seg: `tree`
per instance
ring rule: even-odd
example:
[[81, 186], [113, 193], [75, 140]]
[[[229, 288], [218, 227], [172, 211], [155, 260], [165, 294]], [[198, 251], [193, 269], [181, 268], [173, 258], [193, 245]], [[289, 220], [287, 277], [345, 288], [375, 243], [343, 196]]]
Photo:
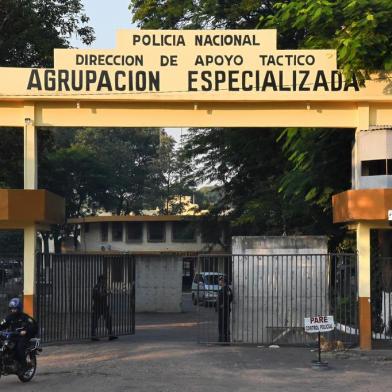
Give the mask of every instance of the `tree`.
[[[183, 210], [184, 206], [182, 202], [181, 196], [192, 194], [194, 183], [188, 174], [192, 172], [189, 164], [189, 160], [184, 158], [175, 147], [175, 140], [163, 130], [160, 130], [160, 139], [158, 153], [153, 162], [152, 168], [153, 180], [156, 184], [161, 184], [157, 188], [157, 193], [150, 202], [151, 206], [155, 203], [163, 214], [180, 214]], [[172, 203], [175, 198], [177, 203]]]
[[277, 179], [281, 175], [284, 162], [284, 158], [281, 153], [281, 147], [276, 141], [278, 131], [266, 129], [230, 128], [220, 129], [191, 129], [185, 140], [183, 152], [189, 159], [193, 159], [194, 175], [199, 183], [215, 182], [215, 203], [210, 208], [211, 214], [225, 216], [231, 219], [234, 233], [239, 234], [281, 234], [285, 229], [285, 213], [282, 198], [278, 193], [279, 183]]
[[81, 0], [2, 0], [0, 4], [0, 66], [26, 67], [35, 66], [51, 66], [53, 62], [53, 49], [69, 47], [72, 34], [78, 35], [84, 44], [90, 44], [94, 39], [94, 31], [88, 24], [89, 19], [84, 13], [83, 5]]
[[[85, 44], [91, 43], [94, 39], [93, 29], [88, 25], [89, 18], [84, 14], [82, 0], [1, 0], [0, 5], [0, 66], [27, 67], [53, 66], [53, 49], [69, 47], [72, 34], [78, 35]], [[1, 128], [2, 136], [0, 140], [0, 187], [5, 188], [23, 188], [23, 136], [21, 128]], [[51, 139], [50, 133], [46, 130], [38, 130], [39, 141], [38, 145], [39, 151], [41, 157]], [[48, 233], [42, 233], [44, 237], [48, 237]], [[14, 238], [21, 239], [20, 234]]]
[[151, 0], [147, 1], [139, 0], [131, 0], [130, 7], [133, 14], [133, 21], [143, 28], [154, 29], [178, 29], [182, 28], [195, 29], [207, 28], [236, 29], [255, 28], [261, 15], [268, 14], [272, 13], [274, 1], [240, 0], [202, 0], [198, 1], [186, 0], [168, 0], [164, 1], [158, 0]]
[[278, 1], [274, 4], [272, 14], [260, 16], [259, 28], [277, 28], [280, 37], [285, 37], [292, 34], [293, 29], [299, 30], [301, 36], [297, 43], [299, 47], [316, 49], [321, 48], [330, 48], [337, 49], [338, 64], [347, 76], [357, 75], [363, 81], [367, 78], [370, 72], [387, 71], [392, 71], [392, 26], [390, 22], [390, 17], [392, 13], [392, 2], [388, 0], [341, 0], [337, 1], [321, 0], [296, 0], [292, 1]]
[[[160, 192], [163, 184], [163, 177], [160, 166], [154, 164], [159, 161], [159, 129], [137, 129], [121, 128], [99, 129], [73, 129], [54, 128], [40, 130], [50, 134], [40, 142], [41, 153], [39, 163], [40, 177], [40, 186], [64, 197], [66, 201], [66, 218], [81, 216], [93, 215], [100, 211], [111, 211], [118, 214], [138, 213], [147, 208], [155, 208], [161, 200]], [[49, 237], [54, 238], [56, 251], [60, 251], [61, 240], [71, 233], [76, 243], [79, 234], [78, 227], [57, 226], [52, 228], [52, 233], [42, 233], [47, 250]]]
[[328, 233], [334, 237], [335, 246], [345, 234], [339, 226], [333, 224], [332, 217], [332, 205], [331, 201], [332, 195], [344, 191], [351, 187], [351, 161], [352, 145], [354, 137], [354, 130], [328, 129], [303, 129], [291, 128], [286, 130], [280, 135], [280, 139], [284, 142], [283, 151], [287, 159], [286, 169], [280, 180], [280, 187], [279, 192], [283, 195], [285, 204], [300, 208], [299, 202], [305, 210], [309, 218], [308, 224], [301, 229], [316, 234]]
[[84, 147], [94, 155], [95, 159], [101, 163], [107, 174], [105, 178], [106, 184], [105, 192], [96, 195], [97, 201], [101, 207], [108, 211], [112, 211], [117, 214], [140, 213], [143, 209], [157, 207], [150, 195], [156, 195], [161, 184], [159, 181], [152, 181], [152, 165], [157, 156], [159, 141], [158, 129], [131, 128], [115, 128], [95, 129], [89, 128], [80, 130], [76, 137], [75, 144]]
[[[57, 194], [65, 198], [66, 204], [66, 217], [69, 218], [87, 215], [92, 213], [96, 207], [96, 201], [101, 193], [105, 193], [106, 189], [106, 178], [108, 177], [104, 166], [96, 157], [93, 153], [83, 146], [77, 145], [51, 150], [44, 158], [41, 167], [42, 174], [40, 183], [43, 188], [48, 189]], [[78, 227], [61, 226], [57, 226], [52, 227], [52, 233], [48, 233], [42, 234], [45, 242], [44, 249], [48, 249], [48, 240], [51, 236], [54, 240], [56, 252], [60, 252], [62, 239], [68, 234], [70, 229], [76, 242], [78, 235]]]
[[[277, 133], [272, 130], [269, 139], [262, 140], [261, 131], [257, 139], [244, 132], [253, 145], [249, 148], [244, 147], [244, 140], [228, 137], [227, 130], [195, 130], [187, 146], [187, 154], [198, 162], [196, 174], [200, 179], [207, 178], [220, 184], [221, 197], [212, 210], [229, 213], [236, 230], [242, 227], [248, 233], [324, 233], [341, 236], [342, 232], [332, 225], [330, 195], [350, 187], [350, 166], [353, 132], [333, 130], [285, 130], [276, 144]], [[277, 28], [279, 37], [278, 46], [282, 49], [309, 48], [337, 48], [339, 67], [342, 67], [346, 76], [358, 75], [363, 83], [370, 72], [379, 70], [388, 72], [392, 67], [391, 47], [392, 43], [390, 19], [392, 4], [389, 0], [350, 0], [334, 1], [322, 0], [232, 1], [211, 1], [207, 0], [174, 2], [169, 0], [144, 2], [133, 0], [131, 4], [135, 21], [144, 28]], [[265, 177], [264, 167], [268, 168], [271, 159], [276, 170], [270, 171], [270, 178]], [[261, 149], [256, 147], [258, 143], [262, 145]]]

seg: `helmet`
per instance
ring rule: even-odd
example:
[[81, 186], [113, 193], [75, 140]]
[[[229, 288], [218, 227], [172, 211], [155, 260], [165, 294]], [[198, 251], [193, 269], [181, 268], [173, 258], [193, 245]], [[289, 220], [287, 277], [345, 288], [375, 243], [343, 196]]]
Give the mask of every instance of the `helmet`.
[[22, 303], [20, 299], [18, 298], [14, 298], [12, 299], [11, 299], [8, 306], [9, 310], [13, 309], [17, 309], [20, 313], [22, 310]]

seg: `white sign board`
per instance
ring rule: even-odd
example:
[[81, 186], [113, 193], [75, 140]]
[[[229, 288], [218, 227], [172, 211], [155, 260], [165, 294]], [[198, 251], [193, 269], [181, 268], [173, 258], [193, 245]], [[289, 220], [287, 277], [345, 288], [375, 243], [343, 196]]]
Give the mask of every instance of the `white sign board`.
[[334, 330], [334, 321], [333, 316], [313, 316], [315, 317], [304, 318], [305, 332], [310, 333], [326, 332]]

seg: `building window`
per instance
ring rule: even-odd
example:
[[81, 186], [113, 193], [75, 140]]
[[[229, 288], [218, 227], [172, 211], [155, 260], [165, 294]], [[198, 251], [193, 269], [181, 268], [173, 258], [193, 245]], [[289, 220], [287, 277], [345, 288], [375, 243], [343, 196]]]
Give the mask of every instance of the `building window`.
[[164, 242], [165, 240], [165, 223], [163, 222], [148, 222], [148, 241], [151, 242]]
[[172, 225], [172, 238], [174, 242], [194, 242], [196, 239], [196, 234], [195, 225], [191, 222], [173, 222]]
[[191, 259], [184, 259], [183, 262], [183, 276], [186, 277], [192, 277], [192, 273], [193, 267], [192, 269], [193, 264], [193, 260]]
[[106, 222], [101, 222], [100, 226], [101, 236], [101, 241], [103, 242], [107, 242], [108, 240], [108, 223]]
[[123, 241], [123, 223], [121, 222], [113, 222], [112, 225], [112, 240], [115, 241]]
[[141, 222], [129, 222], [126, 224], [127, 242], [142, 242], [143, 236], [143, 223]]
[[362, 161], [361, 164], [361, 175], [364, 176], [369, 176], [386, 175], [387, 173], [387, 160], [383, 159], [384, 160], [376, 160]]

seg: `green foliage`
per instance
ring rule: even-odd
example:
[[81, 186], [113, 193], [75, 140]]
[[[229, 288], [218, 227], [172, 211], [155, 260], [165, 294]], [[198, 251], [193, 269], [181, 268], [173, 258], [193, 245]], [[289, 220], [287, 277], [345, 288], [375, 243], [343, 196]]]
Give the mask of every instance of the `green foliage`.
[[130, 4], [130, 8], [133, 14], [133, 21], [143, 28], [150, 29], [192, 29], [209, 28], [236, 29], [255, 28], [261, 15], [267, 15], [271, 13], [274, 1], [242, 0], [202, 0], [198, 1], [186, 0], [131, 0]]
[[235, 234], [282, 234], [285, 230], [285, 224], [286, 212], [281, 204], [282, 198], [278, 191], [277, 177], [282, 171], [283, 160], [280, 151], [281, 147], [276, 143], [277, 131], [266, 129], [249, 129], [245, 128], [227, 129], [191, 129], [185, 140], [182, 153], [189, 159], [193, 159], [194, 177], [199, 183], [211, 182], [215, 183], [212, 201], [209, 205], [210, 211], [216, 215], [223, 215], [232, 221]]
[[343, 233], [340, 228], [332, 223], [332, 206], [331, 199], [332, 195], [351, 188], [351, 152], [354, 135], [353, 130], [330, 129], [309, 129], [291, 128], [283, 131], [278, 139], [283, 142], [283, 153], [287, 159], [284, 172], [280, 179], [279, 193], [283, 195], [285, 204], [294, 205], [302, 204], [308, 215], [313, 216], [309, 228], [311, 232], [332, 234], [340, 238]]
[[104, 168], [106, 174], [105, 179], [106, 184], [105, 191], [97, 195], [97, 200], [102, 207], [117, 214], [139, 213], [143, 209], [147, 207], [157, 207], [150, 204], [151, 195], [155, 195], [160, 183], [154, 180], [152, 166], [156, 158], [159, 145], [159, 133], [158, 129], [126, 128], [117, 128], [93, 129], [81, 129], [76, 136], [75, 144], [86, 148]]
[[50, 133], [50, 137], [46, 137], [41, 143], [40, 166], [40, 187], [46, 188], [66, 198], [67, 202], [67, 217], [95, 214], [98, 209], [103, 209], [118, 214], [137, 213], [146, 208], [155, 208], [160, 199], [158, 193], [162, 184], [162, 177], [154, 165], [159, 157], [159, 129], [151, 129], [108, 128], [102, 129], [89, 128], [83, 129], [55, 129], [49, 130], [41, 130]]
[[[93, 215], [102, 210], [118, 214], [139, 213], [146, 209], [162, 207], [166, 192], [172, 193], [178, 190], [176, 167], [166, 159], [175, 157], [173, 140], [167, 136], [159, 137], [160, 129], [141, 128], [69, 129], [56, 128], [52, 129], [40, 129], [39, 134], [44, 135], [48, 133], [40, 142], [39, 178], [40, 186], [64, 197], [66, 201], [66, 216], [71, 217]], [[63, 227], [54, 227], [51, 234], [56, 244], [72, 230], [75, 238], [78, 234], [77, 228]]]
[[159, 184], [151, 195], [154, 199], [150, 201], [150, 204], [157, 206], [163, 214], [180, 214], [183, 210], [183, 205], [181, 202], [170, 205], [170, 201], [181, 195], [188, 195], [192, 194], [194, 184], [192, 180], [189, 176], [191, 172], [191, 168], [188, 160], [183, 157], [175, 148], [175, 140], [167, 134], [164, 130], [160, 130], [160, 141], [157, 155], [153, 161], [152, 166], [152, 174], [155, 184]]
[[200, 206], [198, 207], [202, 210], [206, 209], [210, 209], [216, 204], [217, 204], [222, 196], [219, 187], [215, 186], [216, 185], [212, 185], [210, 186], [203, 186], [193, 192], [195, 200], [195, 203]]
[[[91, 43], [94, 39], [93, 30], [88, 24], [88, 17], [84, 14], [81, 0], [1, 0], [0, 5], [0, 66], [26, 67], [49, 66], [53, 65], [53, 49], [68, 47], [70, 38], [74, 34], [78, 35], [85, 44]], [[22, 128], [1, 128], [2, 136], [0, 140], [0, 187], [5, 188], [23, 188], [23, 135]], [[50, 133], [46, 130], [38, 130], [38, 155], [41, 157], [47, 153], [49, 146], [53, 141]], [[12, 245], [15, 241], [7, 241], [6, 249], [12, 253], [14, 248], [21, 252], [23, 245], [21, 234], [15, 235], [11, 233], [9, 238], [16, 238], [17, 245]]]
[[85, 44], [90, 44], [94, 39], [93, 29], [88, 26], [89, 19], [84, 13], [83, 5], [81, 0], [1, 0], [0, 5], [0, 66], [51, 66], [53, 59], [53, 49], [68, 47], [70, 38], [74, 34], [78, 35]]
[[[184, 149], [188, 159], [194, 159], [194, 174], [199, 183], [211, 182], [215, 184], [215, 193], [218, 197], [211, 202], [202, 199], [204, 204], [214, 213], [223, 214], [231, 219], [235, 233], [246, 234], [309, 234], [329, 234], [335, 238], [331, 246], [336, 246], [345, 234], [344, 230], [332, 224], [331, 207], [331, 196], [350, 187], [351, 146], [354, 132], [345, 130], [317, 130], [289, 129], [284, 131], [239, 129], [234, 130], [212, 129], [192, 130]], [[322, 0], [232, 1], [202, 0], [197, 2], [185, 1], [154, 0], [146, 1], [132, 0], [130, 8], [134, 13], [134, 20], [143, 28], [277, 28], [279, 36], [279, 47], [283, 49], [308, 48], [337, 48], [338, 60], [346, 76], [350, 77], [355, 73], [362, 81], [374, 70], [390, 70], [392, 66], [391, 49], [392, 43], [390, 17], [392, 9], [392, 2], [388, 0], [350, 0], [334, 1]]]
[[274, 4], [274, 11], [269, 15], [261, 15], [259, 28], [277, 28], [280, 37], [292, 36], [295, 29], [298, 33], [297, 45], [302, 48], [323, 49], [330, 48], [337, 49], [338, 64], [348, 78], [355, 74], [363, 82], [371, 72], [384, 71], [392, 71], [392, 26], [390, 19], [392, 12], [392, 2], [388, 0], [341, 0], [337, 1], [319, 0], [295, 0], [291, 1], [279, 1]]
[[51, 151], [47, 154], [44, 165], [42, 166], [40, 186], [64, 197], [66, 201], [66, 213], [67, 217], [74, 217], [93, 212], [98, 195], [105, 192], [107, 174], [105, 170], [105, 166], [97, 159], [95, 155], [84, 146], [80, 145], [72, 145], [72, 146]]
[[337, 243], [344, 233], [332, 223], [331, 198], [332, 194], [350, 187], [351, 161], [351, 147], [353, 132], [337, 130], [321, 130], [288, 129], [283, 132], [275, 129], [191, 129], [184, 145], [183, 154], [194, 160], [195, 178], [201, 183], [212, 181], [215, 185], [213, 202], [207, 205], [213, 214], [227, 217], [232, 223], [232, 234], [243, 235], [319, 234], [329, 234], [335, 236]]

